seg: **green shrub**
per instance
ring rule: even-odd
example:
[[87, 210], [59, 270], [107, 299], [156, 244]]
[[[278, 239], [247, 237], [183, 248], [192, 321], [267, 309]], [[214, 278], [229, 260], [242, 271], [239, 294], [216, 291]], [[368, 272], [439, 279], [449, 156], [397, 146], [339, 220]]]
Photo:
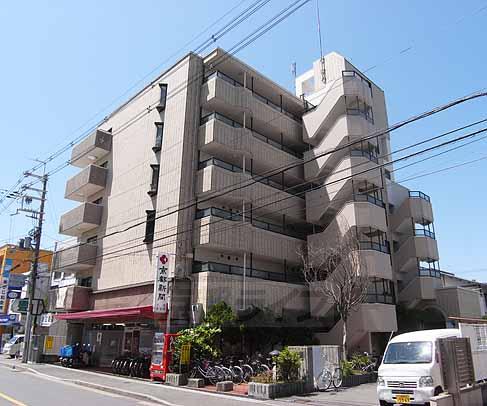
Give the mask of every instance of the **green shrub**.
[[351, 363], [354, 370], [360, 371], [367, 366], [372, 362], [371, 357], [365, 354], [357, 353], [350, 358]]
[[286, 346], [275, 359], [277, 365], [277, 369], [279, 376], [284, 382], [289, 382], [298, 380], [299, 369], [301, 364], [301, 358], [300, 354], [294, 351], [289, 350]]
[[345, 377], [350, 376], [354, 374], [354, 370], [352, 362], [350, 361], [343, 360], [341, 363], [341, 367], [343, 376]]

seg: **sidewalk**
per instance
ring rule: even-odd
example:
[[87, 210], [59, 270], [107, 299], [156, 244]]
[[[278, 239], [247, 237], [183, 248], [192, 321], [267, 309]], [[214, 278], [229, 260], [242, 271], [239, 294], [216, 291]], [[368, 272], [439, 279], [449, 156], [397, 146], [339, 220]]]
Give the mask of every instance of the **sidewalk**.
[[280, 405], [305, 404], [309, 406], [377, 406], [376, 384], [367, 384], [352, 388], [344, 388], [337, 391], [317, 392], [305, 395], [278, 399], [271, 401], [263, 401], [235, 395], [219, 393], [213, 391], [180, 387], [173, 387], [147, 380], [117, 376], [88, 370], [65, 368], [60, 366], [48, 364], [23, 364], [19, 361], [7, 359], [0, 357], [0, 364], [26, 370], [51, 379], [55, 379], [123, 396], [166, 406], [199, 405], [203, 406], [216, 404], [228, 406], [241, 406], [251, 403], [272, 406]]
[[265, 402], [230, 395], [180, 387], [171, 387], [163, 384], [140, 379], [120, 377], [86, 370], [66, 368], [60, 366], [47, 364], [23, 364], [19, 361], [0, 358], [0, 364], [7, 366], [29, 371], [48, 378], [55, 379], [136, 399], [168, 406], [197, 405], [208, 405], [217, 403], [228, 406], [241, 406], [245, 403], [254, 403], [265, 404]]

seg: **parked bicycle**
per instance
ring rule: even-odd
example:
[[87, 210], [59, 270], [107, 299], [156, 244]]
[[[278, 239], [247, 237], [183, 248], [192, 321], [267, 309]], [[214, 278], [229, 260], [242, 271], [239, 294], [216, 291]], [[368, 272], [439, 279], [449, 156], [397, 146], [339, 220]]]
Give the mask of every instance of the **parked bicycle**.
[[219, 382], [225, 380], [225, 373], [222, 368], [216, 365], [212, 365], [211, 361], [205, 360], [198, 360], [194, 362], [192, 369], [191, 367], [190, 376], [191, 378], [195, 378], [200, 377], [208, 381], [213, 385], [215, 385]]
[[319, 390], [327, 390], [333, 385], [337, 389], [341, 387], [343, 380], [343, 376], [342, 369], [338, 366], [335, 365], [325, 359], [324, 361], [325, 365], [322, 371], [319, 375], [316, 381], [316, 385]]

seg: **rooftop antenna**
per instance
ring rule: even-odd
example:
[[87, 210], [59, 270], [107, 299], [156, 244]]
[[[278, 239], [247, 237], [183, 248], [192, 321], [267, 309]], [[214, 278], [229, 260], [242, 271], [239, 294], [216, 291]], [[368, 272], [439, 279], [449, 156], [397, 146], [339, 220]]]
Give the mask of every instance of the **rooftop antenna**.
[[316, 0], [317, 19], [318, 25], [319, 44], [320, 50], [320, 54], [321, 74], [321, 79], [324, 85], [325, 83], [326, 85], [326, 75], [325, 62], [323, 54], [322, 36], [321, 31], [320, 16], [319, 5], [319, 1], [321, 0]]
[[296, 62], [292, 62], [291, 65], [291, 72], [293, 79], [294, 90], [296, 94], [296, 83], [297, 71], [297, 67]]

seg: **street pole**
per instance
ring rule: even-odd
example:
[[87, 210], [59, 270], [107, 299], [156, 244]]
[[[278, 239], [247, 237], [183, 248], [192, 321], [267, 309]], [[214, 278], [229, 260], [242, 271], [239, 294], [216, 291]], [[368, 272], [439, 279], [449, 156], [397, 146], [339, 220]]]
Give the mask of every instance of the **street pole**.
[[35, 326], [33, 322], [34, 315], [33, 314], [34, 299], [37, 275], [37, 271], [39, 262], [40, 247], [45, 205], [47, 190], [47, 184], [48, 176], [45, 174], [41, 176], [26, 172], [26, 176], [36, 177], [42, 180], [42, 186], [40, 202], [40, 208], [38, 214], [38, 224], [35, 231], [35, 240], [34, 259], [32, 269], [30, 273], [28, 285], [28, 308], [26, 320], [25, 331], [24, 349], [22, 359], [22, 363], [27, 363], [29, 359], [29, 355], [32, 347], [32, 342], [31, 342]]

